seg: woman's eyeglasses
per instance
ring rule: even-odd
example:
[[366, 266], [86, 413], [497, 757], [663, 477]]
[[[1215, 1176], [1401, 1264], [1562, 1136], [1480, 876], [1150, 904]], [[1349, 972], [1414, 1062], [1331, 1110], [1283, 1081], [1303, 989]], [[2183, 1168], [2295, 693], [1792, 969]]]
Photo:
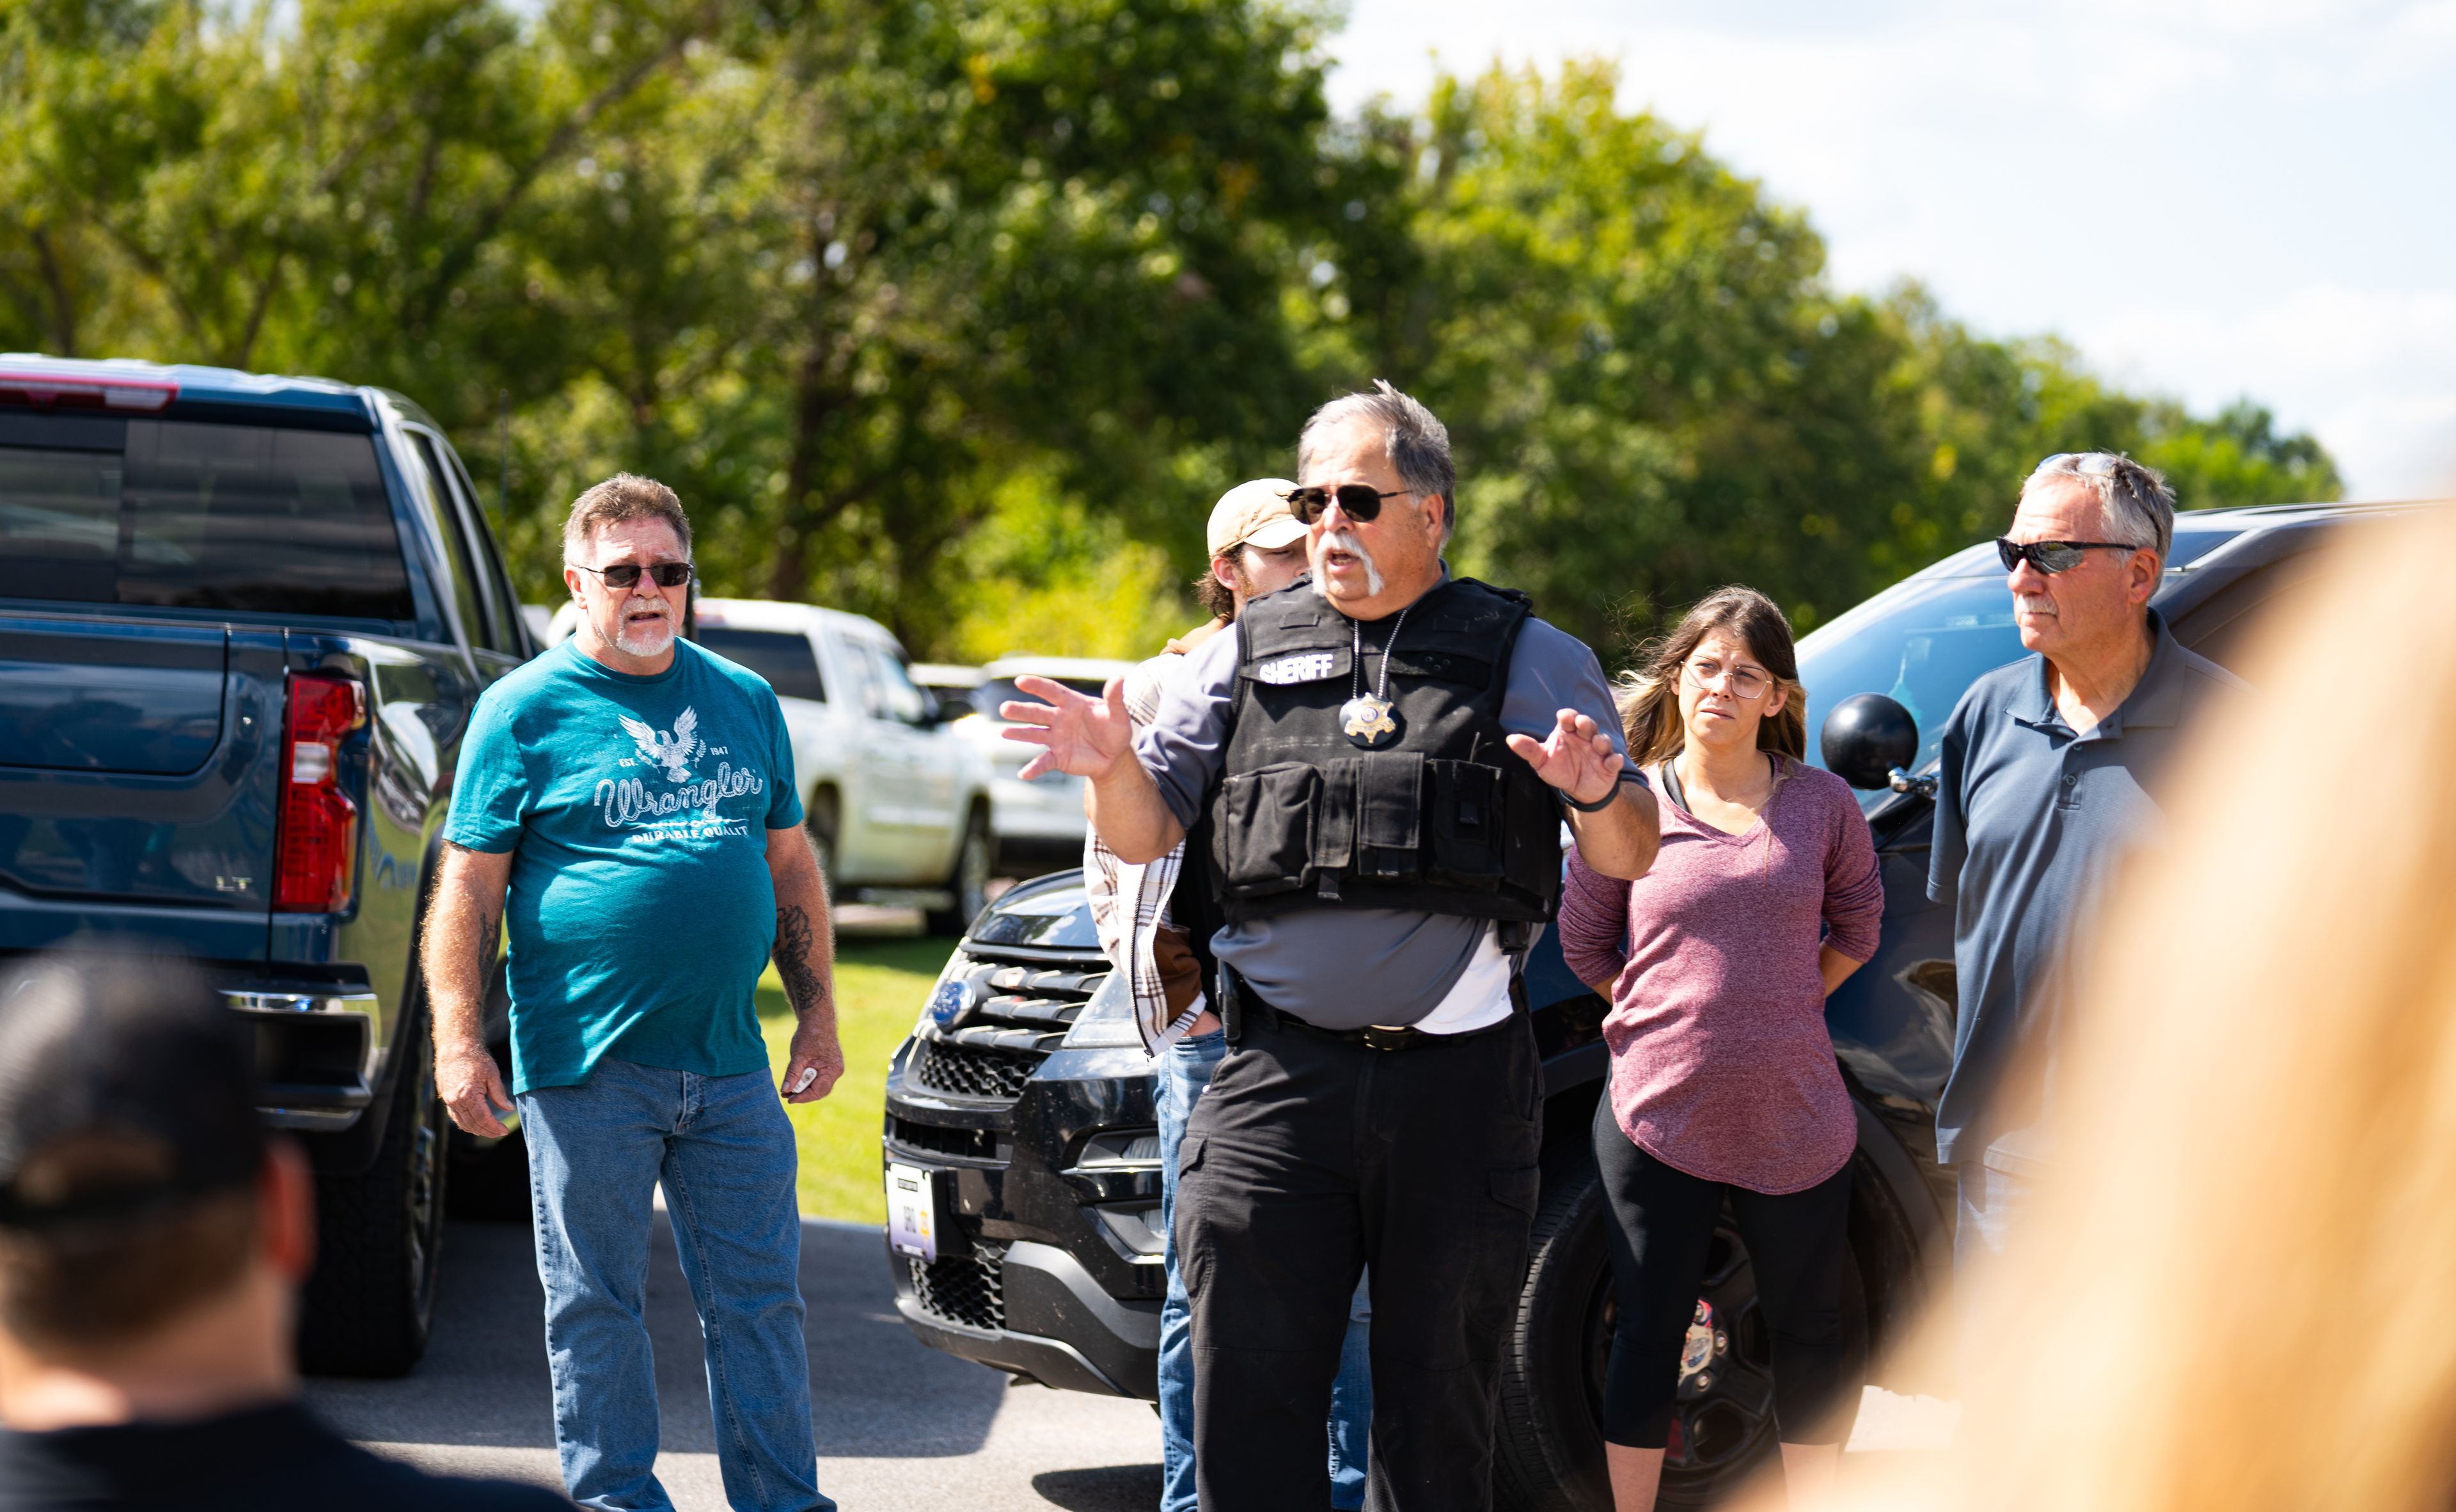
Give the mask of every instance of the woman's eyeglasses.
[[1684, 669], [1691, 685], [1702, 691], [1713, 691], [1718, 682], [1732, 696], [1746, 700], [1753, 700], [1768, 691], [1772, 684], [1771, 677], [1753, 668], [1738, 665], [1727, 666], [1713, 660], [1701, 658], [1687, 663]]
[[2005, 538], [1998, 538], [1996, 543], [2000, 561], [2007, 572], [2014, 571], [2025, 560], [2041, 574], [2052, 576], [2069, 571], [2080, 564], [2088, 549], [2110, 549], [2131, 552], [2149, 548], [2117, 542], [2055, 541], [2018, 543]]
[[1383, 500], [1407, 494], [1407, 489], [1378, 492], [1367, 485], [1352, 483], [1339, 486], [1334, 490], [1317, 486], [1298, 487], [1285, 495], [1291, 515], [1305, 524], [1314, 524], [1324, 515], [1334, 501], [1348, 518], [1359, 522], [1371, 521], [1379, 516]]
[[601, 568], [573, 563], [580, 570], [596, 574], [611, 588], [629, 588], [637, 585], [645, 570], [658, 586], [668, 588], [683, 586], [690, 582], [695, 574], [693, 564], [686, 562], [666, 562], [645, 566], [636, 563], [622, 563]]

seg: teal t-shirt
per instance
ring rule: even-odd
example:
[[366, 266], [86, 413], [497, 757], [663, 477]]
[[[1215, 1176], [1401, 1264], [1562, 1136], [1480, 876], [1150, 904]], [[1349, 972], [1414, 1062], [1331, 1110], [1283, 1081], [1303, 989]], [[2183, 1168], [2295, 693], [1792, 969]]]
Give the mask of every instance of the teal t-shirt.
[[684, 641], [666, 672], [642, 678], [606, 669], [565, 641], [504, 677], [481, 697], [461, 750], [446, 839], [475, 851], [514, 853], [506, 906], [515, 1093], [583, 1082], [601, 1056], [711, 1075], [743, 1074], [768, 1066], [753, 994], [776, 932], [775, 898], [765, 853], [768, 829], [799, 827], [803, 817], [789, 739], [775, 694], [759, 675]]

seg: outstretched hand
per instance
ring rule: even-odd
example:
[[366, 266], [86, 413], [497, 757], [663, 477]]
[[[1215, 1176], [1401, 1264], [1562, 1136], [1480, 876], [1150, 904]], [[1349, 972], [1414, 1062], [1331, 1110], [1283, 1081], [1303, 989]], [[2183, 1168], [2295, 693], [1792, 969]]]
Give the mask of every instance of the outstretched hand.
[[1541, 780], [1579, 803], [1595, 804], [1612, 793], [1625, 760], [1592, 718], [1565, 707], [1557, 711], [1555, 729], [1541, 742], [1523, 734], [1510, 733], [1505, 739], [1510, 749], [1527, 762]]
[[1000, 716], [1011, 723], [1003, 737], [1046, 747], [1024, 767], [1019, 775], [1027, 781], [1054, 769], [1095, 780], [1107, 775], [1131, 753], [1132, 725], [1124, 702], [1122, 678], [1108, 681], [1102, 698], [1090, 698], [1048, 678], [1026, 675], [1015, 680], [1018, 689], [1042, 702], [1007, 701], [999, 705]]

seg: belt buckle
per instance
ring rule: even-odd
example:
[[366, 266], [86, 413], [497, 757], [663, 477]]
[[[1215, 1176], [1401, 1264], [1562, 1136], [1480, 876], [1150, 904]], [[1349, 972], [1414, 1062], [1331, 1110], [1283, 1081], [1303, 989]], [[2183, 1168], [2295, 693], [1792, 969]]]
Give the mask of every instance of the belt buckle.
[[1411, 1047], [1419, 1032], [1409, 1027], [1368, 1026], [1361, 1032], [1361, 1038], [1369, 1048], [1384, 1052], [1402, 1051]]

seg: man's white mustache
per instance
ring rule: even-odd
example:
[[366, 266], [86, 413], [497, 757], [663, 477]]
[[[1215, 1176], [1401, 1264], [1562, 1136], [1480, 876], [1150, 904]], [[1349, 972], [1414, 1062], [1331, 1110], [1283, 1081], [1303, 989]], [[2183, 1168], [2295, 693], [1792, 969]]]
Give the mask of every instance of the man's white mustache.
[[[1344, 529], [1326, 533], [1320, 541], [1324, 555], [1333, 550], [1349, 553], [1361, 562], [1366, 572], [1368, 595], [1378, 595], [1382, 591], [1383, 581], [1371, 555], [1357, 537]], [[1324, 574], [1316, 574], [1314, 586], [1317, 593], [1327, 597]]]
[[[670, 644], [674, 635], [671, 615], [660, 600], [633, 600], [624, 605], [613, 644], [625, 652], [635, 656], [654, 656]], [[659, 610], [659, 618], [635, 625], [631, 619], [632, 614], [644, 610]]]
[[2016, 611], [2040, 616], [2060, 617], [2052, 599], [2041, 596], [2022, 595], [2016, 598]]

